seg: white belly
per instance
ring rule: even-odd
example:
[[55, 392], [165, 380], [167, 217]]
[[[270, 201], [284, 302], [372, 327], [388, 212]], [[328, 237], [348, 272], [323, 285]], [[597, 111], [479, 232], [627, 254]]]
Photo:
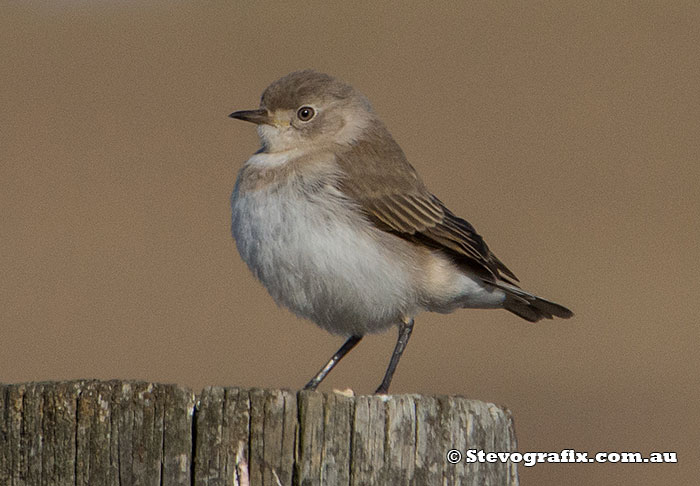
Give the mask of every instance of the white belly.
[[360, 215], [347, 209], [346, 204], [332, 188], [303, 192], [299, 184], [270, 184], [262, 189], [240, 193], [237, 188], [232, 195], [232, 233], [242, 258], [278, 304], [282, 305], [333, 333], [345, 335], [362, 335], [383, 330], [399, 322], [402, 316], [412, 316], [420, 309], [411, 276], [412, 271], [397, 258], [396, 251], [380, 244], [370, 236], [399, 240], [403, 246], [403, 241], [374, 229], [357, 230]]

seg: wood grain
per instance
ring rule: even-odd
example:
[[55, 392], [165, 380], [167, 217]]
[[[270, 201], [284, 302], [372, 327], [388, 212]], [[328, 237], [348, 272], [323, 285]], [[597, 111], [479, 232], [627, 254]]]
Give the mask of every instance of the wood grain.
[[86, 485], [280, 486], [293, 485], [518, 485], [516, 464], [489, 463], [449, 464], [444, 457], [448, 450], [515, 451], [516, 445], [511, 412], [495, 405], [459, 397], [408, 395], [346, 396], [338, 393], [209, 387], [198, 396], [182, 386], [128, 381], [81, 381], [0, 385], [0, 484], [9, 486]]

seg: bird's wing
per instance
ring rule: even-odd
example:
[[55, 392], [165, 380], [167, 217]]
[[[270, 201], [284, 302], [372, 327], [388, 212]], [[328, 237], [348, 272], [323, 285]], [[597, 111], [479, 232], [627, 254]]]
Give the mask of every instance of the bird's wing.
[[357, 143], [349, 150], [339, 155], [338, 160], [345, 177], [341, 179], [339, 189], [349, 198], [355, 202], [376, 227], [408, 240], [441, 250], [453, 257], [457, 263], [466, 265], [482, 274], [490, 281], [506, 280], [512, 284], [518, 279], [490, 250], [482, 238], [468, 222], [456, 216], [436, 197], [429, 192], [396, 143], [390, 137], [380, 141], [364, 140]]

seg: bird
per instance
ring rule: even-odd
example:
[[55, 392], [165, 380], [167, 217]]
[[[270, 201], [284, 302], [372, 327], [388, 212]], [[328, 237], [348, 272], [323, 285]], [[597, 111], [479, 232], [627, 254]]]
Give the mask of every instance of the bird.
[[258, 109], [234, 111], [229, 117], [256, 124], [261, 146], [239, 170], [231, 198], [231, 231], [241, 258], [277, 303], [331, 333], [345, 337], [344, 343], [303, 389], [314, 391], [339, 361], [367, 335], [398, 327], [397, 341], [385, 374], [375, 393], [386, 394], [413, 329], [416, 315], [422, 312], [450, 313], [460, 308], [502, 308], [530, 322], [554, 318], [569, 318], [574, 314], [568, 308], [521, 289], [516, 275], [497, 258], [471, 224], [456, 215], [429, 190], [364, 95], [348, 84], [328, 74], [308, 69], [289, 73], [269, 85], [262, 94]]

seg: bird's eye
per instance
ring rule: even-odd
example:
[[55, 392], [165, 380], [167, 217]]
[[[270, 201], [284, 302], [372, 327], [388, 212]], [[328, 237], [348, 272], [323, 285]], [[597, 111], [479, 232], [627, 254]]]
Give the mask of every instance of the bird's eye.
[[305, 122], [310, 120], [314, 117], [315, 113], [314, 109], [308, 106], [303, 106], [297, 110], [297, 115], [300, 120]]

